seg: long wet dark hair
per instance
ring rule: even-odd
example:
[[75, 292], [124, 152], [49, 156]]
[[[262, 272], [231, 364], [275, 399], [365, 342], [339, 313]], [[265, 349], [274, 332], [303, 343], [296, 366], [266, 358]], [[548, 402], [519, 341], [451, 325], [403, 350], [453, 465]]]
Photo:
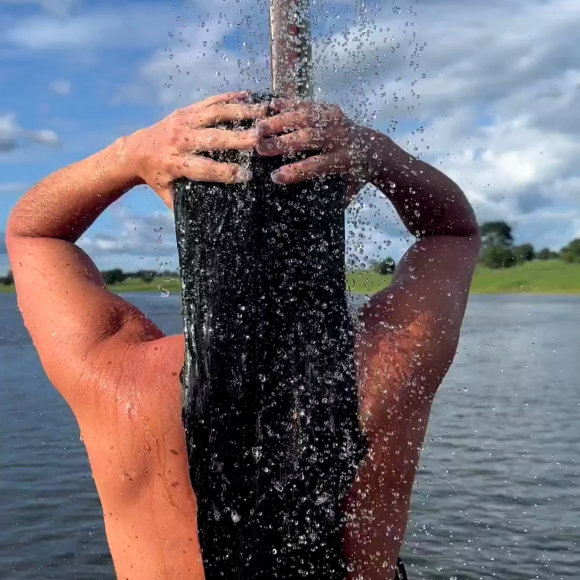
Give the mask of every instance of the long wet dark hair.
[[182, 282], [182, 306], [186, 343], [186, 359], [182, 374], [183, 418], [186, 431], [191, 479], [199, 504], [198, 523], [206, 580], [261, 580], [310, 578], [343, 580], [347, 571], [341, 547], [343, 517], [340, 505], [366, 447], [357, 420], [357, 397], [353, 328], [348, 312], [345, 283], [343, 185], [340, 178], [327, 178], [292, 186], [274, 185], [269, 174], [290, 159], [261, 158], [254, 153], [226, 152], [211, 155], [217, 160], [241, 163], [252, 169], [255, 178], [248, 184], [228, 185], [179, 181], [175, 184], [175, 216]]

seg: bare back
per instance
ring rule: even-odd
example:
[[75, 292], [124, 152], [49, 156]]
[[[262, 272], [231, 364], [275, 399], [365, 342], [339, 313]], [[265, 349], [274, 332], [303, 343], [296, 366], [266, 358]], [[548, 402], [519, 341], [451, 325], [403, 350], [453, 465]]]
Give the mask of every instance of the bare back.
[[190, 484], [186, 445], [181, 420], [181, 395], [179, 378], [183, 357], [183, 337], [170, 337], [132, 347], [123, 352], [113, 349], [103, 352], [96, 363], [90, 387], [86, 391], [94, 399], [74, 406], [102, 506], [108, 541], [118, 577], [123, 579], [150, 580], [174, 578], [203, 579], [203, 568], [197, 532], [195, 496]]

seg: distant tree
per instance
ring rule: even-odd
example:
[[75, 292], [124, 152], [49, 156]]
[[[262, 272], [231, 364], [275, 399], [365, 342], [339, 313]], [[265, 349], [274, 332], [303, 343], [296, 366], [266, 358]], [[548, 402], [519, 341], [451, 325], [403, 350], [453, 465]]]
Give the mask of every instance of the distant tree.
[[492, 247], [499, 247], [508, 248], [512, 246], [513, 242], [512, 228], [505, 222], [501, 221], [484, 223], [481, 228], [482, 245], [484, 249]]
[[566, 246], [561, 250], [560, 255], [562, 260], [567, 263], [580, 263], [580, 238], [572, 241]]
[[488, 267], [493, 269], [504, 268], [508, 268], [516, 264], [516, 258], [512, 250], [508, 248], [497, 246], [494, 246], [483, 249], [481, 256], [481, 262]]
[[536, 258], [539, 260], [548, 260], [557, 259], [560, 257], [559, 253], [553, 251], [548, 248], [544, 248], [537, 253]]
[[136, 273], [138, 277], [142, 280], [147, 283], [152, 282], [156, 276], [157, 273], [153, 270], [141, 270]]
[[13, 272], [10, 270], [7, 275], [7, 276], [1, 279], [2, 280], [2, 284], [6, 286], [13, 285], [14, 283], [14, 279]]
[[512, 249], [516, 262], [521, 264], [525, 262], [534, 260], [536, 255], [532, 244], [527, 243], [522, 245], [513, 247]]
[[378, 273], [382, 275], [387, 275], [392, 274], [395, 270], [396, 265], [394, 260], [389, 257], [379, 262], [375, 265], [374, 270]]
[[122, 270], [117, 268], [112, 270], [100, 272], [106, 284], [109, 285], [118, 284], [124, 282], [127, 276]]

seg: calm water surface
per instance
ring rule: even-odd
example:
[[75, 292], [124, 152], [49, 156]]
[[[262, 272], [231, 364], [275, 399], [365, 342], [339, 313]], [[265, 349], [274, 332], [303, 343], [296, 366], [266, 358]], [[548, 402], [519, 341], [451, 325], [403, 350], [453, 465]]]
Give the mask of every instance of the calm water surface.
[[[580, 297], [475, 297], [471, 300], [457, 359], [436, 400], [412, 504], [412, 519], [407, 532], [404, 553], [411, 579], [464, 580], [495, 578], [506, 580], [580, 579], [580, 421]], [[46, 379], [17, 309], [14, 295], [0, 295], [0, 579], [111, 580], [114, 576], [106, 542], [100, 506], [76, 423], [69, 409]], [[167, 333], [181, 333], [179, 297], [137, 294], [125, 296], [142, 309]]]

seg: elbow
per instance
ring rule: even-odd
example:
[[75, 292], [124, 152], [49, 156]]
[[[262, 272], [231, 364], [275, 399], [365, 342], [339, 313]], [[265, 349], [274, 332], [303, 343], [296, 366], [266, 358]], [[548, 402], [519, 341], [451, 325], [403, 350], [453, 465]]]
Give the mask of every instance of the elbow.
[[480, 229], [473, 209], [466, 200], [468, 206], [467, 210], [464, 214], [463, 219], [459, 218], [457, 225], [458, 225], [457, 229], [463, 237], [468, 237], [472, 238], [474, 244], [481, 244], [481, 238]]
[[462, 239], [462, 240], [468, 244], [470, 249], [478, 256], [482, 245], [481, 232], [474, 213], [471, 211], [471, 215], [466, 219], [457, 233]]
[[475, 223], [474, 229], [469, 236], [471, 239], [471, 243], [479, 256], [482, 246], [482, 241], [481, 232], [479, 226]]
[[5, 236], [5, 243], [9, 259], [12, 265], [17, 258], [18, 253], [22, 251], [22, 246], [21, 242], [28, 237], [23, 223], [23, 219], [20, 213], [19, 203], [12, 210], [7, 221]]
[[5, 243], [9, 257], [13, 246], [13, 242], [16, 237], [18, 237], [18, 230], [15, 222], [14, 215], [14, 211], [13, 209], [7, 222], [5, 237]]
[[15, 207], [11, 211], [7, 221], [6, 231], [5, 235], [5, 239], [7, 247], [9, 247], [11, 242], [14, 238], [21, 237], [22, 233], [22, 220], [20, 214], [20, 202], [18, 202]]
[[478, 225], [476, 225], [475, 232], [470, 235], [470, 246], [471, 252], [470, 252], [473, 257], [474, 265], [476, 264], [479, 257], [481, 253], [482, 247], [482, 239], [480, 229]]
[[9, 262], [13, 270], [16, 262], [18, 262], [18, 256], [21, 255], [21, 250], [19, 249], [22, 245], [17, 242], [22, 239], [9, 224], [8, 224], [5, 236], [5, 244]]
[[473, 208], [466, 198], [466, 202], [468, 206], [468, 217], [465, 224], [466, 234], [472, 238], [474, 244], [481, 246], [481, 234], [479, 225]]
[[47, 205], [34, 202], [36, 194], [37, 184], [27, 191], [25, 195], [20, 198], [12, 209], [7, 220], [6, 233], [6, 242], [8, 246], [9, 241], [13, 241], [19, 238], [35, 237], [34, 224], [40, 218], [46, 220], [50, 216], [47, 216]]
[[19, 239], [9, 221], [7, 225], [5, 236], [5, 243], [10, 269], [14, 274], [18, 269], [17, 265], [22, 261], [23, 250], [22, 245], [18, 243]]

